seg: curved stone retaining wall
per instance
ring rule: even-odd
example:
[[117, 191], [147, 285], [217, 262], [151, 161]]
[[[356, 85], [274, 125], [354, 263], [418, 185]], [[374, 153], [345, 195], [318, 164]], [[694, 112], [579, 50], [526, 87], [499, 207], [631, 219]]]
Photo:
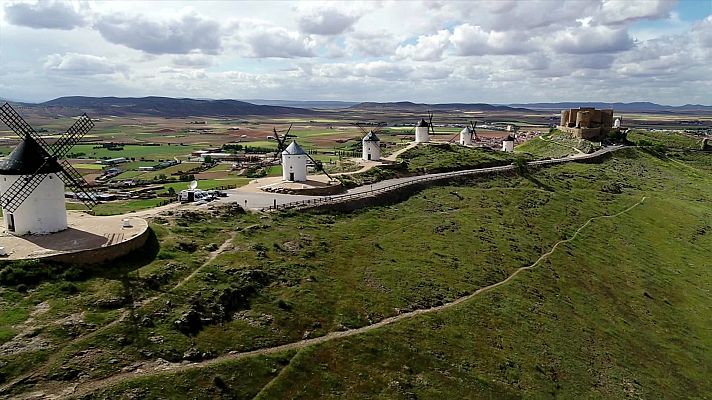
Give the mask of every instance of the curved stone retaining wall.
[[115, 244], [109, 246], [92, 249], [82, 250], [75, 252], [58, 254], [42, 257], [42, 259], [69, 264], [96, 264], [111, 260], [128, 254], [131, 252], [141, 248], [146, 242], [150, 234], [148, 226], [143, 231], [143, 232], [128, 240]]

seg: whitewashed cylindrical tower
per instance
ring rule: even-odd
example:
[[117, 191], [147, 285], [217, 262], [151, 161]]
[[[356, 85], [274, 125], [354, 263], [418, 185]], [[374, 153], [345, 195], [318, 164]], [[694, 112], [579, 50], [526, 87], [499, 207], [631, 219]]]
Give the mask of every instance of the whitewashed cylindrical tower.
[[420, 119], [422, 120], [416, 125], [415, 130], [415, 143], [428, 143], [430, 138], [429, 137], [430, 125], [424, 119]]
[[298, 182], [307, 180], [307, 163], [308, 157], [305, 151], [298, 145], [296, 141], [293, 141], [282, 153], [282, 158], [283, 180]]
[[380, 160], [381, 156], [380, 140], [376, 134], [372, 131], [369, 131], [367, 135], [363, 137], [362, 142], [362, 159], [368, 161], [370, 160], [375, 161]]
[[44, 165], [44, 154], [33, 139], [27, 138], [16, 147], [8, 157], [0, 161], [0, 193], [5, 193], [18, 180], [31, 176], [36, 173], [43, 178], [13, 213], [2, 205], [4, 227], [6, 231], [14, 235], [41, 234], [47, 234], [61, 231], [67, 229], [67, 217], [65, 203], [65, 194], [64, 184], [59, 175], [61, 168], [56, 162], [51, 162]]
[[621, 117], [616, 117], [613, 124], [613, 128], [615, 128], [617, 129], [621, 127]]
[[459, 140], [460, 145], [468, 146], [472, 145], [472, 132], [470, 128], [469, 127], [465, 127], [460, 133], [460, 142]]
[[514, 137], [511, 135], [509, 135], [503, 140], [502, 151], [509, 152], [513, 152], [514, 146]]

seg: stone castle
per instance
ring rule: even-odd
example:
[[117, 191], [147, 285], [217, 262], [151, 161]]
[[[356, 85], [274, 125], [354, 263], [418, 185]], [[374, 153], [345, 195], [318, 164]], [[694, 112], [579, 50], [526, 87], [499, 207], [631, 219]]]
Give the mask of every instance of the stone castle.
[[590, 107], [582, 107], [575, 109], [562, 110], [560, 124], [558, 128], [564, 132], [571, 133], [578, 138], [590, 140], [602, 139], [613, 127], [613, 109], [606, 109], [600, 110]]

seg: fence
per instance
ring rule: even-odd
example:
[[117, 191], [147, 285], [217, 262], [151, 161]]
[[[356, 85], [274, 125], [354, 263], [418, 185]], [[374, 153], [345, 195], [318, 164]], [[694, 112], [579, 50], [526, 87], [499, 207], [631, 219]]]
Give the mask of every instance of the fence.
[[[360, 199], [384, 193], [419, 183], [447, 179], [463, 176], [510, 171], [515, 170], [515, 164], [501, 166], [484, 168], [440, 173], [425, 175], [409, 178], [402, 178], [404, 181], [360, 192], [295, 201], [283, 204], [278, 204], [263, 208], [267, 210], [279, 210], [316, 207], [327, 204], [332, 204], [346, 202], [351, 200]], [[558, 159], [543, 160], [528, 162], [527, 166], [540, 166], [563, 163], [573, 161], [586, 161], [596, 159], [612, 151], [618, 150], [625, 147], [609, 147], [590, 154], [574, 157], [570, 157]]]

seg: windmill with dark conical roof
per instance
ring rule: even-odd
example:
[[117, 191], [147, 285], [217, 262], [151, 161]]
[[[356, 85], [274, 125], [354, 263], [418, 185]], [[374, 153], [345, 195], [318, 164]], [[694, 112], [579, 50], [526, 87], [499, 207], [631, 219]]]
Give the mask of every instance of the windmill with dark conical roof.
[[14, 235], [37, 234], [46, 234], [61, 231], [67, 228], [67, 219], [65, 203], [65, 186], [76, 193], [77, 197], [90, 208], [97, 204], [96, 197], [80, 174], [65, 160], [61, 160], [82, 137], [93, 128], [94, 124], [84, 113], [55, 143], [49, 144], [6, 102], [0, 109], [0, 119], [23, 140], [7, 158], [0, 160], [0, 205], [2, 209], [5, 229]]
[[362, 139], [362, 159], [368, 161], [370, 160], [375, 161], [380, 160], [381, 156], [380, 139], [374, 131], [370, 130]]

